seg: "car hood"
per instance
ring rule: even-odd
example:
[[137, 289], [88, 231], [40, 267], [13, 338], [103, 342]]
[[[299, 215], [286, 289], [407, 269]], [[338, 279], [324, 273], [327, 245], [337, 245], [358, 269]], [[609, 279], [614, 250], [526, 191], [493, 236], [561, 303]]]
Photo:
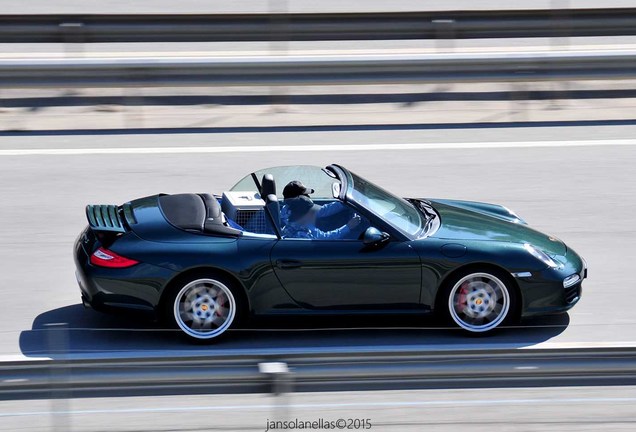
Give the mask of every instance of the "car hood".
[[483, 213], [433, 201], [432, 205], [439, 214], [441, 221], [440, 227], [431, 237], [450, 240], [491, 241], [518, 243], [528, 243], [542, 250], [549, 255], [554, 256], [564, 255], [567, 249], [564, 243], [560, 240], [535, 230], [523, 224], [508, 221]]

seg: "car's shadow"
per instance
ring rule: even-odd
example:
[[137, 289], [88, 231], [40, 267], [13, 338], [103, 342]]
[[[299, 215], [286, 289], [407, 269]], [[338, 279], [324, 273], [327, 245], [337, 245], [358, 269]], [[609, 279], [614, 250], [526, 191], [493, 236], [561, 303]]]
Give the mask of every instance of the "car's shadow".
[[321, 318], [292, 317], [253, 320], [244, 328], [233, 331], [221, 340], [209, 345], [193, 345], [184, 340], [177, 331], [163, 330], [151, 321], [130, 315], [108, 315], [84, 308], [79, 303], [45, 312], [35, 318], [31, 329], [21, 332], [19, 341], [21, 352], [26, 356], [46, 356], [54, 358], [64, 354], [101, 357], [105, 355], [120, 356], [152, 354], [168, 355], [173, 354], [230, 353], [249, 352], [254, 354], [273, 352], [280, 350], [321, 350], [344, 351], [353, 349], [378, 348], [392, 350], [428, 347], [450, 349], [472, 347], [502, 347], [511, 348], [531, 346], [548, 340], [563, 332], [569, 324], [569, 316], [565, 314], [525, 320], [520, 327], [498, 330], [495, 334], [483, 337], [472, 337], [459, 330], [445, 328], [431, 319], [378, 316], [373, 317]]

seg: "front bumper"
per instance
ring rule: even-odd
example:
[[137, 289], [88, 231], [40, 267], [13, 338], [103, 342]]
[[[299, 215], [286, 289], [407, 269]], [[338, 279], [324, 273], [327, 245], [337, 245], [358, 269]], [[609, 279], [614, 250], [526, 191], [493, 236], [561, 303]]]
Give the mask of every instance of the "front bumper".
[[[514, 274], [519, 285], [522, 297], [522, 317], [560, 313], [566, 312], [576, 305], [581, 300], [583, 280], [587, 278], [588, 269], [586, 261], [569, 247], [565, 255], [556, 258], [560, 266], [555, 269], [551, 268], [538, 272], [528, 272]], [[574, 280], [573, 275], [578, 275], [578, 280]]]

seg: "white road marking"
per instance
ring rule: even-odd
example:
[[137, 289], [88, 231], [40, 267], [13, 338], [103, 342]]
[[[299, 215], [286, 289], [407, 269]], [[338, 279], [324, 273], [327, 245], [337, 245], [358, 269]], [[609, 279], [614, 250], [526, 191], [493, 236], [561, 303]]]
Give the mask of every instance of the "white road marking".
[[280, 152], [371, 151], [426, 150], [488, 149], [523, 148], [615, 146], [631, 146], [636, 145], [636, 139], [616, 139], [612, 140], [541, 141], [489, 142], [419, 143], [385, 144], [338, 144], [239, 146], [155, 147], [119, 147], [97, 148], [51, 148], [29, 149], [0, 149], [0, 156], [22, 156], [55, 155], [65, 156], [72, 155], [163, 154], [193, 154], [216, 153], [246, 153], [265, 152], [276, 153]]
[[[31, 60], [83, 58], [133, 58], [160, 57], [170, 58], [193, 57], [207, 58], [212, 57], [228, 57], [235, 58], [255, 56], [267, 56], [279, 54], [282, 50], [268, 49], [228, 50], [214, 51], [123, 51], [70, 53], [62, 51], [58, 52], [28, 52], [0, 53], [0, 59], [23, 59]], [[407, 54], [440, 54], [449, 53], [437, 47], [418, 47], [359, 49], [336, 48], [332, 49], [291, 49], [284, 51], [286, 56], [311, 56], [322, 55], [326, 56], [341, 55], [384, 55]], [[473, 53], [522, 52], [547, 52], [554, 51], [548, 46], [535, 45], [529, 46], [510, 45], [512, 46], [490, 46], [456, 47], [451, 54]], [[636, 44], [628, 43], [600, 43], [594, 44], [570, 45], [567, 51], [620, 51], [636, 49]]]
[[[107, 414], [181, 412], [210, 411], [236, 411], [269, 410], [275, 408], [302, 409], [364, 408], [376, 407], [380, 408], [438, 406], [475, 406], [516, 405], [570, 404], [593, 403], [631, 403], [636, 402], [636, 397], [600, 397], [596, 398], [560, 398], [556, 399], [544, 398], [510, 399], [453, 400], [402, 401], [386, 402], [323, 403], [281, 404], [267, 404], [233, 405], [221, 406], [217, 405], [203, 406], [163, 407], [76, 410], [54, 411], [59, 415], [84, 415]], [[22, 411], [18, 412], [0, 412], [0, 417], [18, 417], [50, 415], [49, 411]]]

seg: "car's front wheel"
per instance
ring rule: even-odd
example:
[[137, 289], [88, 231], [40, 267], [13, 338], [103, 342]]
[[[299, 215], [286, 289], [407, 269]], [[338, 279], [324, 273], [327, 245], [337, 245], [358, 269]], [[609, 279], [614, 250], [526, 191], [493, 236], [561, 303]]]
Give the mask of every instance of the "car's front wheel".
[[453, 278], [447, 286], [446, 295], [446, 310], [448, 315], [457, 326], [471, 333], [482, 333], [491, 331], [505, 323], [510, 322], [514, 317], [516, 306], [516, 293], [512, 284], [504, 274], [490, 272], [465, 272]]
[[209, 341], [222, 335], [236, 322], [239, 306], [237, 298], [233, 290], [231, 283], [223, 278], [212, 276], [205, 276], [190, 279], [173, 287], [165, 304], [164, 315], [174, 327], [179, 329], [190, 339], [194, 341]]

